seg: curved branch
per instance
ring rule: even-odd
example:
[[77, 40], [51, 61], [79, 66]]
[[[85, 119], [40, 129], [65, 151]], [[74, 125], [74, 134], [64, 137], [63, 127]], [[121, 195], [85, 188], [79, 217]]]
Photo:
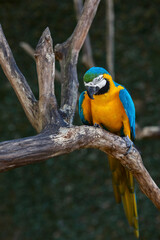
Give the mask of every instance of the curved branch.
[[1, 25], [0, 26], [0, 63], [3, 70], [6, 76], [10, 82], [27, 116], [32, 125], [35, 129], [38, 129], [38, 113], [37, 115], [38, 109], [37, 100], [36, 100], [34, 95], [31, 90], [25, 78], [17, 66], [9, 46], [3, 32]]
[[120, 163], [131, 171], [137, 180], [141, 189], [146, 196], [153, 202], [158, 209], [160, 209], [160, 190], [152, 179], [147, 171], [144, 166], [140, 155], [138, 151], [133, 147], [130, 153], [126, 155], [127, 149], [126, 144], [122, 138], [116, 135], [109, 133], [102, 129], [97, 129], [93, 127], [83, 126], [76, 126], [78, 127], [66, 128], [60, 128], [58, 133], [56, 135], [52, 133], [52, 129], [48, 129], [48, 130], [35, 136], [22, 139], [8, 141], [0, 143], [0, 171], [6, 171], [13, 168], [46, 160], [47, 159], [59, 155], [72, 152], [75, 150], [83, 148], [96, 148], [105, 152], [106, 153], [111, 155], [120, 161]]

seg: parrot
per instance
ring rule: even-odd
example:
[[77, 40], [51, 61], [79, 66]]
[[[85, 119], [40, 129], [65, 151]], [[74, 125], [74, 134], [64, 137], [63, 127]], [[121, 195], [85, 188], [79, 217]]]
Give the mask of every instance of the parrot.
[[[116, 83], [112, 78], [109, 72], [105, 69], [101, 67], [92, 67], [85, 73], [83, 79], [86, 90], [81, 93], [79, 99], [79, 115], [81, 120], [83, 124], [102, 128], [110, 132], [118, 135], [124, 139], [126, 143], [128, 150], [126, 154], [128, 154], [133, 146], [133, 142], [135, 139], [135, 109], [133, 101], [130, 94], [125, 87], [120, 84]], [[139, 232], [138, 213], [137, 208], [136, 195], [134, 187], [134, 181], [132, 173], [128, 169], [124, 168], [118, 160], [111, 156], [108, 156], [109, 166], [112, 173], [112, 180], [113, 190], [116, 202], [118, 203], [122, 202], [125, 214], [129, 224], [134, 230], [136, 237], [139, 238]]]

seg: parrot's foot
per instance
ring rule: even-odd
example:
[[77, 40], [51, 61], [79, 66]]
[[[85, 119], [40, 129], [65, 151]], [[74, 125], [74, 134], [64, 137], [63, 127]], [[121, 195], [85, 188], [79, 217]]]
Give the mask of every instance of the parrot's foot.
[[133, 143], [128, 136], [124, 136], [126, 137], [123, 137], [123, 139], [126, 143], [126, 145], [128, 149], [126, 153], [126, 155], [131, 151], [133, 144]]
[[94, 127], [100, 128], [100, 125], [96, 123], [95, 122]]

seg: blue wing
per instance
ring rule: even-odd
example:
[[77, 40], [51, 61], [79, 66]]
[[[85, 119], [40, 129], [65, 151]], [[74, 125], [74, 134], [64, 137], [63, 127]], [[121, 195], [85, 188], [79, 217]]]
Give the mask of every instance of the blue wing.
[[130, 126], [131, 130], [131, 136], [134, 141], [135, 137], [135, 109], [133, 101], [128, 91], [125, 88], [121, 90], [120, 89], [119, 96], [122, 103], [126, 113], [129, 119]]
[[83, 123], [83, 124], [88, 125], [92, 125], [91, 115], [90, 104], [90, 100], [88, 96], [86, 91], [84, 91], [80, 94], [79, 101], [79, 114], [80, 118]]

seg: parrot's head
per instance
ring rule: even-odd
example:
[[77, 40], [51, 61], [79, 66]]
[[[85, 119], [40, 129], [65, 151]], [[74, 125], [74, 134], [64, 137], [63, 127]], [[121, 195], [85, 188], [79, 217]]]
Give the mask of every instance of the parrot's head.
[[87, 90], [88, 96], [92, 99], [94, 99], [93, 95], [100, 95], [108, 92], [110, 88], [112, 80], [112, 78], [108, 71], [103, 68], [99, 67], [91, 67], [84, 75], [84, 84]]

